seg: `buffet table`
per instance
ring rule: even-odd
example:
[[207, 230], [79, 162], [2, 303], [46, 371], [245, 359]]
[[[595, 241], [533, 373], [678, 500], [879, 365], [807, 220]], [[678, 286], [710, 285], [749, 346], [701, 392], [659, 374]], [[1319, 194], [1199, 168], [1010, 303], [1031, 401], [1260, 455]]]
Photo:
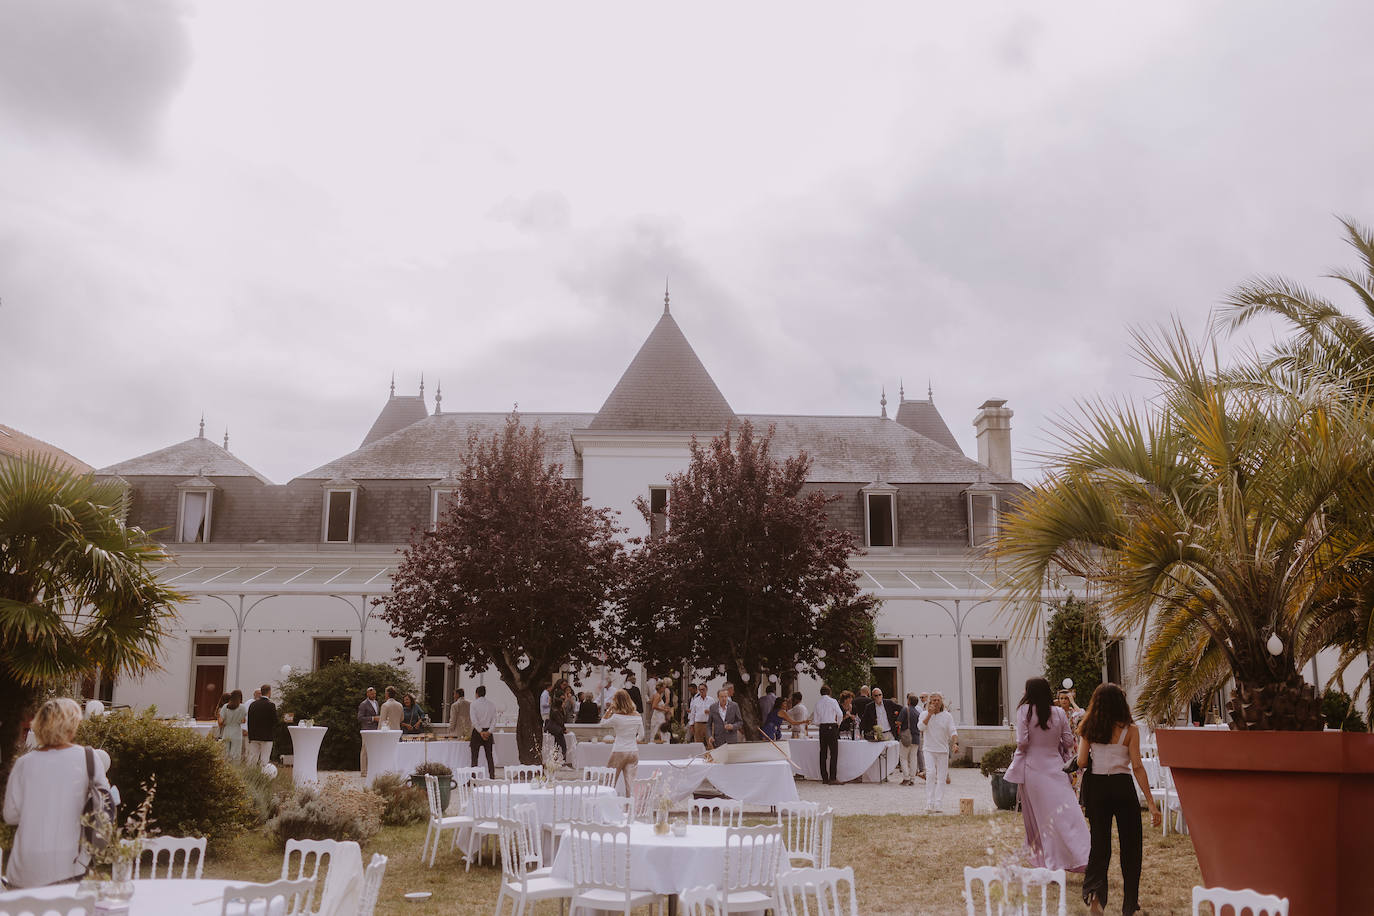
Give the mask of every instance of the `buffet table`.
[[[705, 755], [705, 746], [700, 743], [674, 744], [656, 744], [651, 743], [638, 745], [637, 750], [640, 760], [684, 760]], [[597, 766], [607, 767], [612, 746], [610, 742], [599, 741], [578, 743], [575, 750], [575, 763], [576, 767]], [[570, 746], [570, 753], [574, 750]]]
[[[899, 755], [899, 742], [894, 740], [882, 742], [843, 739], [838, 741], [838, 755], [836, 771], [837, 781], [843, 783], [859, 779], [864, 782], [883, 782], [896, 767]], [[792, 739], [787, 742], [790, 755], [799, 772], [808, 780], [822, 780], [819, 758], [819, 739]]]
[[667, 793], [676, 802], [688, 798], [703, 782], [708, 782], [726, 796], [751, 804], [771, 806], [800, 799], [795, 784], [793, 766], [785, 760], [744, 763], [716, 764], [697, 759], [683, 761], [667, 760], [646, 760], [641, 758], [637, 768], [636, 778], [648, 778], [656, 774]]

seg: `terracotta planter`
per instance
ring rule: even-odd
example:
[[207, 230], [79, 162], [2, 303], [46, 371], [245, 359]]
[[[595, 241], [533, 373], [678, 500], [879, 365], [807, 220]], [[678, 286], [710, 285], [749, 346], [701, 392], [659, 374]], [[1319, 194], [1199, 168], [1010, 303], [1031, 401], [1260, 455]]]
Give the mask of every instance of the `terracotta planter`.
[[1332, 732], [1238, 732], [1203, 729], [1159, 729], [1156, 733], [1161, 763], [1171, 768], [1205, 884], [1236, 889], [1247, 888], [1288, 897], [1292, 916], [1374, 913], [1374, 885], [1367, 853], [1374, 845], [1374, 734]]

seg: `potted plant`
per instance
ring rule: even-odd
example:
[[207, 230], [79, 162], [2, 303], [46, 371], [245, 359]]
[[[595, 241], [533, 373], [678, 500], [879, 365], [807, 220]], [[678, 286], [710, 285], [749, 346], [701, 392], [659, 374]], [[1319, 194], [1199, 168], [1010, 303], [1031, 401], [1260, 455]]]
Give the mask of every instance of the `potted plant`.
[[979, 766], [981, 773], [990, 780], [994, 805], [1001, 810], [1013, 810], [1017, 807], [1018, 793], [1018, 784], [1006, 782], [1004, 778], [1005, 771], [1012, 761], [1016, 747], [1015, 743], [1006, 743], [986, 750], [980, 759]]
[[409, 778], [411, 785], [423, 791], [427, 788], [425, 778], [429, 774], [437, 777], [441, 811], [447, 810], [453, 783], [453, 770], [443, 763], [435, 762], [426, 762], [417, 766]]
[[1003, 518], [991, 552], [1018, 599], [1020, 633], [1040, 624], [1044, 583], [1064, 574], [1088, 579], [1110, 625], [1145, 636], [1137, 708], [1150, 721], [1173, 722], [1192, 696], [1233, 684], [1228, 709], [1231, 729], [1158, 729], [1160, 763], [1171, 767], [1205, 883], [1288, 896], [1294, 914], [1374, 912], [1374, 884], [1358, 851], [1374, 845], [1374, 736], [1323, 731], [1320, 696], [1302, 677], [1301, 668], [1352, 608], [1366, 607], [1374, 563], [1374, 404], [1322, 379], [1281, 377], [1262, 364], [1219, 371], [1208, 351], [1177, 328], [1156, 338], [1136, 334], [1139, 353], [1158, 381], [1158, 394], [1146, 405], [1093, 402], [1059, 430], [1060, 451], [1048, 457], [1045, 482], [1029, 491]]

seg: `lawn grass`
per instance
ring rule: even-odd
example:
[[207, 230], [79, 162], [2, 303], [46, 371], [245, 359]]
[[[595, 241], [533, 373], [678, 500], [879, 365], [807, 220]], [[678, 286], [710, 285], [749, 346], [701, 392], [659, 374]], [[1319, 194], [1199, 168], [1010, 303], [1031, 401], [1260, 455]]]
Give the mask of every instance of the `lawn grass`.
[[[865, 916], [907, 916], [911, 914], [964, 914], [962, 866], [992, 864], [1021, 845], [1025, 835], [1019, 814], [1002, 812], [967, 816], [923, 817], [893, 815], [836, 817], [831, 864], [855, 868], [860, 912]], [[418, 860], [425, 825], [403, 828], [387, 828], [363, 850], [365, 862], [376, 851], [390, 857], [377, 909], [378, 916], [484, 916], [493, 912], [498, 889], [499, 867], [484, 863], [465, 873], [460, 856], [448, 851], [448, 835], [433, 870]], [[1191, 887], [1201, 881], [1190, 837], [1174, 835], [1164, 839], [1146, 823], [1141, 903], [1150, 914], [1190, 913]], [[281, 853], [264, 835], [254, 832], [225, 845], [206, 864], [204, 876], [249, 881], [274, 880], [280, 876]], [[1087, 913], [1080, 901], [1081, 875], [1069, 875], [1068, 913]], [[1111, 888], [1107, 913], [1120, 912], [1120, 874], [1114, 857], [1110, 872]], [[401, 896], [407, 891], [432, 891], [431, 899], [411, 904]], [[540, 913], [557, 913], [557, 903], [547, 902]]]

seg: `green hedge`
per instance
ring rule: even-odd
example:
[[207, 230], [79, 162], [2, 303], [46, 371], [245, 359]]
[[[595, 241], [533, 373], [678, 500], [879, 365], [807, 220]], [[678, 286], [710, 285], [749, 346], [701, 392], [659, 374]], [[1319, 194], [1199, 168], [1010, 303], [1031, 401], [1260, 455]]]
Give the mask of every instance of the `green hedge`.
[[1102, 683], [1105, 631], [1098, 607], [1070, 596], [1062, 604], [1058, 604], [1048, 624], [1045, 645], [1045, 675], [1050, 682], [1052, 691], [1058, 692], [1064, 678], [1072, 678], [1078, 706], [1086, 708], [1096, 687]]
[[1328, 726], [1349, 732], [1364, 732], [1368, 730], [1366, 723], [1355, 707], [1353, 700], [1349, 695], [1335, 688], [1330, 688], [1325, 691], [1322, 701], [1323, 712]]
[[419, 691], [408, 673], [392, 665], [338, 660], [316, 671], [291, 674], [281, 685], [280, 709], [283, 719], [277, 731], [276, 750], [283, 755], [293, 753], [284, 714], [291, 713], [295, 720], [312, 719], [315, 725], [328, 727], [318, 758], [318, 767], [322, 770], [358, 770], [361, 741], [357, 720], [357, 710], [368, 686], [377, 688], [380, 704], [384, 699], [385, 686], [394, 686], [401, 695], [408, 692], [419, 696]]
[[146, 796], [144, 785], [156, 785], [151, 815], [158, 832], [165, 835], [208, 837], [212, 844], [231, 837], [245, 829], [260, 826], [264, 820], [262, 808], [255, 800], [259, 787], [249, 790], [239, 769], [226, 759], [219, 743], [188, 728], [170, 726], [155, 719], [150, 708], [141, 714], [115, 713], [85, 720], [77, 733], [77, 743], [105, 749], [111, 757], [109, 779], [121, 792], [121, 817], [136, 808]]

